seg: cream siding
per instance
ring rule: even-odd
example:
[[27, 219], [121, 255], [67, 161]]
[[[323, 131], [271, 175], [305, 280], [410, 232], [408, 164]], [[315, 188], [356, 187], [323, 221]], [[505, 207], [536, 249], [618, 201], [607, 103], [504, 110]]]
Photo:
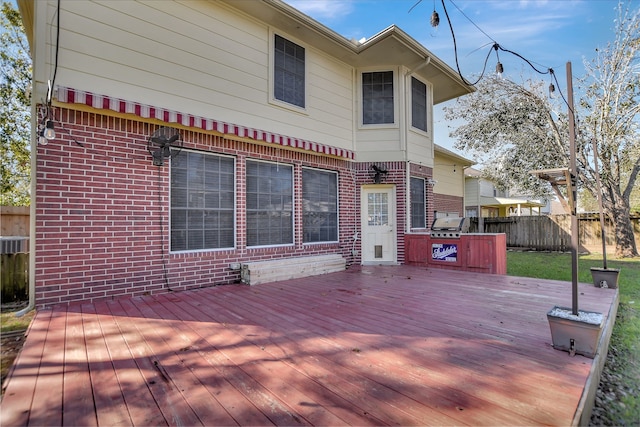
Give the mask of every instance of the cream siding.
[[457, 159], [435, 151], [435, 163], [433, 172], [433, 176], [437, 183], [434, 189], [434, 193], [451, 196], [465, 197], [464, 190], [465, 185], [464, 172], [464, 166], [459, 158]]
[[[352, 67], [333, 59], [281, 32], [220, 3], [199, 1], [99, 2], [74, 1], [62, 3], [60, 45], [56, 85], [68, 87], [269, 131], [351, 150], [353, 146], [353, 114]], [[305, 111], [285, 108], [269, 103], [269, 60], [272, 31], [305, 47], [307, 74], [306, 88], [307, 102]], [[46, 80], [52, 78], [55, 47], [55, 1], [47, 2], [47, 62], [37, 75], [39, 97], [46, 97]]]

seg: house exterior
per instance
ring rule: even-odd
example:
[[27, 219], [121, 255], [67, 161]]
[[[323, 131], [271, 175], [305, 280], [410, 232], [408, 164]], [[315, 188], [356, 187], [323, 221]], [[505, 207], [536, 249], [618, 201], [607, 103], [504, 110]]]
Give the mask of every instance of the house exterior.
[[466, 216], [465, 209], [465, 200], [466, 196], [465, 191], [465, 175], [466, 171], [474, 162], [459, 155], [443, 147], [436, 145], [434, 149], [434, 162], [433, 177], [435, 181], [433, 192], [434, 192], [434, 217], [450, 216], [459, 217]]
[[232, 283], [239, 281], [238, 263], [322, 254], [340, 254], [349, 264], [404, 262], [404, 235], [414, 225], [429, 225], [434, 209], [433, 186], [426, 184], [435, 174], [432, 105], [472, 92], [452, 69], [398, 27], [390, 26], [362, 43], [352, 42], [279, 0], [162, 2], [117, 1], [18, 0], [33, 57], [33, 88], [32, 271], [33, 304], [38, 307]]
[[465, 172], [465, 216], [472, 217], [489, 218], [500, 217], [541, 215], [543, 213], [549, 213], [549, 204], [543, 201], [530, 199], [525, 197], [516, 196], [512, 196], [506, 191], [498, 189], [493, 182], [483, 177], [481, 171], [473, 168], [467, 168]]

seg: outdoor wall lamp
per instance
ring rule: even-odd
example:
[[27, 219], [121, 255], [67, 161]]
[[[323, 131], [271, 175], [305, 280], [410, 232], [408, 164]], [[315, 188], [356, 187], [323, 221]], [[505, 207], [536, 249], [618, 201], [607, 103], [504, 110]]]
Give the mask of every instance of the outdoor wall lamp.
[[373, 180], [375, 184], [380, 184], [385, 176], [388, 174], [388, 170], [382, 168], [374, 164], [372, 164], [370, 168], [374, 171]]

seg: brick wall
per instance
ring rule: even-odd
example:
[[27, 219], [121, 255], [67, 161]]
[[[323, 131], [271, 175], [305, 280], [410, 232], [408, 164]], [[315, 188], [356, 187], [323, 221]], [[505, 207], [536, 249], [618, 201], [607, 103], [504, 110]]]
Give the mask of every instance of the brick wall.
[[[359, 183], [349, 161], [227, 138], [186, 129], [180, 131], [186, 148], [236, 156], [238, 218], [236, 249], [185, 253], [169, 253], [169, 166], [155, 167], [146, 146], [148, 137], [159, 125], [93, 113], [57, 108], [55, 112], [57, 138], [46, 145], [40, 145], [37, 152], [36, 235], [36, 303], [38, 307], [84, 300], [93, 301], [124, 296], [131, 296], [231, 283], [239, 280], [239, 272], [228, 269], [233, 262], [327, 253], [342, 253], [348, 264], [360, 261], [351, 256], [354, 233], [359, 230], [359, 220], [356, 216], [359, 199]], [[248, 158], [278, 161], [293, 165], [296, 180], [294, 200], [301, 201], [300, 173], [303, 165], [339, 172], [340, 234], [338, 243], [304, 245], [301, 236], [301, 205], [296, 203], [295, 245], [275, 248], [246, 248], [244, 207], [244, 161]]]
[[440, 212], [457, 212], [460, 217], [464, 217], [465, 215], [463, 198], [458, 196], [445, 195], [436, 193], [434, 196], [434, 201], [433, 210]]

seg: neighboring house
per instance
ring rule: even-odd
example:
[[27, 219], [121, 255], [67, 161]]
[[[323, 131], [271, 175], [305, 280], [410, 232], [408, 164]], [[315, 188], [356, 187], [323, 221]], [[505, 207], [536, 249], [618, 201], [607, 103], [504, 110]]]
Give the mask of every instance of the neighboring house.
[[[525, 197], [512, 197], [505, 191], [497, 189], [493, 182], [484, 178], [481, 171], [473, 168], [469, 168], [465, 170], [465, 216], [470, 217], [479, 217], [486, 218], [516, 216], [520, 216], [541, 215], [549, 203], [538, 200], [532, 200]], [[546, 213], [549, 212], [547, 208]]]
[[[437, 206], [428, 181], [435, 176], [432, 106], [471, 92], [455, 71], [395, 25], [387, 28], [362, 43], [352, 42], [279, 0], [180, 2], [17, 0], [30, 44], [34, 71], [33, 93], [34, 109], [32, 236], [35, 240], [31, 278], [37, 307], [72, 301], [87, 301], [238, 282], [238, 263], [319, 254], [340, 254], [351, 264], [404, 262], [404, 236], [412, 226], [423, 227], [429, 223]], [[157, 145], [172, 140], [174, 149]]]
[[435, 181], [434, 192], [434, 217], [450, 216], [461, 217], [466, 216], [465, 209], [465, 172], [473, 163], [473, 162], [443, 147], [436, 145], [433, 175]]

